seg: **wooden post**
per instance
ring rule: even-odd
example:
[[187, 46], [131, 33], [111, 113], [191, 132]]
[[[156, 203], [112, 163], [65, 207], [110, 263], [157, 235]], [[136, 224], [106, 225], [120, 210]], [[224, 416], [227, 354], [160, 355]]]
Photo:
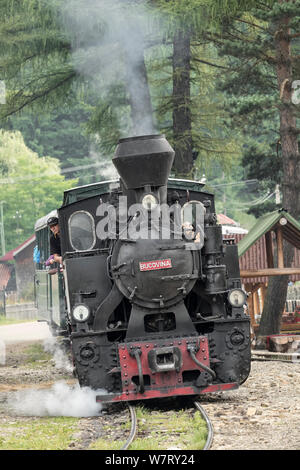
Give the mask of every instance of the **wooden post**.
[[276, 230], [277, 244], [278, 262], [278, 268], [284, 268], [283, 246], [282, 228], [279, 226]]
[[268, 268], [274, 268], [273, 248], [272, 243], [272, 238], [271, 231], [269, 231], [265, 233], [266, 250], [267, 260], [267, 264]]
[[261, 305], [262, 310], [261, 313], [262, 313], [264, 306], [265, 297], [267, 288], [266, 284], [263, 284], [261, 287], [261, 299], [262, 307]]
[[247, 289], [248, 293], [251, 289], [251, 292], [247, 300], [248, 308], [248, 312], [251, 320], [251, 324], [253, 328], [256, 323], [255, 320], [255, 318], [253, 310], [253, 287], [249, 285], [248, 284], [249, 289]]
[[256, 314], [257, 316], [260, 312], [259, 305], [258, 293], [258, 290], [255, 290], [253, 293], [253, 311], [254, 317], [254, 319]]

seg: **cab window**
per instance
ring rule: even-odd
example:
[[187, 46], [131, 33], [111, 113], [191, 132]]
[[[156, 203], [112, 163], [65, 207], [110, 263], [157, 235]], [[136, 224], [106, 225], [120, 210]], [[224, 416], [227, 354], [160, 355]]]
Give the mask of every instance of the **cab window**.
[[69, 234], [70, 242], [72, 246], [75, 251], [86, 251], [90, 250], [94, 247], [96, 239], [95, 236], [95, 231], [94, 220], [91, 214], [85, 211], [77, 211], [70, 216], [69, 221]]

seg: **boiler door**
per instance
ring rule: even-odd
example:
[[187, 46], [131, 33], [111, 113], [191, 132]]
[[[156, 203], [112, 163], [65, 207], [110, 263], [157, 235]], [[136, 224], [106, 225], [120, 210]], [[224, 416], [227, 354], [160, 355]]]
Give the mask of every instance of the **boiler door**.
[[131, 301], [140, 306], [153, 309], [158, 309], [167, 308], [179, 302], [189, 293], [196, 281], [199, 269], [198, 252], [185, 249], [185, 242], [182, 240], [162, 240], [140, 239], [133, 242], [118, 240], [112, 256], [111, 267], [113, 277], [120, 291]]

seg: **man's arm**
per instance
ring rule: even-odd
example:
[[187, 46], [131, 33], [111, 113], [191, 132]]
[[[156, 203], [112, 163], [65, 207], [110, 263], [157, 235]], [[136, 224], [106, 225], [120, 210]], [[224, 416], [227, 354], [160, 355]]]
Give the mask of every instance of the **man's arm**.
[[58, 262], [58, 263], [62, 264], [62, 256], [61, 256], [57, 254], [53, 254], [53, 260], [54, 262]]

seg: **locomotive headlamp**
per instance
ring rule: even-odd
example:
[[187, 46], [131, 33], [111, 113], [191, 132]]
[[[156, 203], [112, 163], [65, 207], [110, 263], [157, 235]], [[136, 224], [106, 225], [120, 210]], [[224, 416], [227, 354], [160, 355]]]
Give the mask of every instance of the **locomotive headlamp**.
[[246, 293], [241, 289], [232, 289], [228, 294], [228, 300], [230, 304], [234, 307], [242, 307], [246, 302]]
[[153, 210], [157, 207], [158, 203], [158, 201], [156, 197], [152, 194], [148, 194], [144, 196], [142, 200], [142, 204], [145, 210]]
[[72, 313], [74, 319], [78, 322], [83, 322], [87, 321], [88, 318], [90, 313], [89, 309], [86, 305], [82, 304], [79, 304], [75, 306]]

